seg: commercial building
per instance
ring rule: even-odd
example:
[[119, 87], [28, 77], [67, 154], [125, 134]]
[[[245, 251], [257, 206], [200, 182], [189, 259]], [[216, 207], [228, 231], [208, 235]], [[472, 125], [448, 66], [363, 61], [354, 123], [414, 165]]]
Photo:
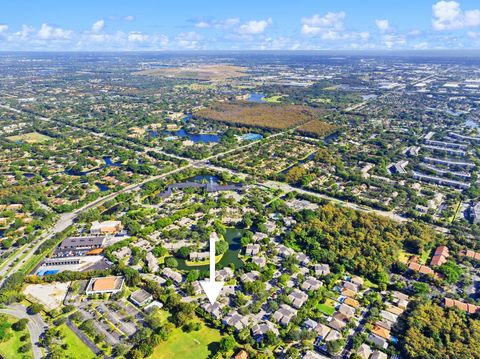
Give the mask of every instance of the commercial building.
[[114, 294], [119, 292], [122, 290], [124, 282], [124, 278], [119, 276], [108, 276], [110, 277], [92, 278], [87, 286], [86, 293], [87, 295], [100, 294]]

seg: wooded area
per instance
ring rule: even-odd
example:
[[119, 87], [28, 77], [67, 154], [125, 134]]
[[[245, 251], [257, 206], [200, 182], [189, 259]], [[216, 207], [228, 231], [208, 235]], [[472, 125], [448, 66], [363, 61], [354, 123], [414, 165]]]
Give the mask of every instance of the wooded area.
[[195, 118], [224, 122], [224, 123], [263, 128], [278, 129], [284, 129], [313, 120], [317, 120], [325, 114], [325, 111], [305, 106], [295, 105], [285, 105], [241, 102], [229, 103], [218, 102], [213, 104], [208, 108], [198, 110], [193, 114]]

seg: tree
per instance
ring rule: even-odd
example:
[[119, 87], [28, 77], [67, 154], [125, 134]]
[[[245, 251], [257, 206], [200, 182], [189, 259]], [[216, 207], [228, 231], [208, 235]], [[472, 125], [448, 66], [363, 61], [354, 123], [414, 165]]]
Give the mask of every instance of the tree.
[[407, 318], [406, 329], [401, 339], [404, 356], [408, 358], [423, 358], [427, 359], [446, 358], [478, 358], [480, 343], [480, 322], [467, 316], [463, 313], [455, 309], [444, 309], [440, 306], [429, 301], [422, 301], [418, 303], [414, 303], [414, 308]]
[[290, 347], [287, 351], [287, 358], [290, 359], [299, 359], [300, 357], [300, 353], [298, 349], [294, 347]]
[[192, 270], [190, 271], [189, 271], [186, 277], [186, 282], [189, 283], [193, 282], [199, 279], [200, 272], [197, 270]]
[[448, 261], [437, 268], [438, 272], [444, 274], [448, 283], [453, 284], [457, 283], [463, 273], [463, 271], [461, 267], [452, 261], [448, 260], [450, 261]]
[[233, 350], [237, 344], [235, 339], [231, 334], [230, 336], [224, 337], [220, 340], [220, 344], [219, 345], [220, 349], [223, 353], [227, 353]]
[[28, 313], [33, 315], [36, 314], [40, 313], [43, 309], [43, 306], [37, 303], [32, 303], [28, 308]]
[[26, 329], [28, 321], [28, 319], [24, 318], [19, 320], [13, 324], [12, 325], [12, 329], [14, 329], [16, 331], [22, 331]]
[[171, 257], [167, 257], [165, 261], [165, 264], [167, 267], [174, 268], [178, 267], [178, 262], [175, 258]]
[[156, 246], [151, 251], [154, 256], [158, 258], [159, 257], [166, 256], [164, 255], [168, 254], [168, 250], [160, 245]]
[[327, 345], [327, 349], [330, 354], [336, 354], [342, 350], [345, 344], [345, 340], [341, 339], [337, 340], [333, 340], [328, 342]]
[[32, 348], [32, 347], [31, 343], [27, 343], [23, 344], [23, 345], [19, 347], [18, 351], [21, 353], [25, 353], [29, 352]]
[[218, 241], [215, 246], [215, 254], [218, 255], [223, 254], [227, 252], [229, 248], [229, 245], [227, 241], [221, 240], [222, 241]]
[[127, 346], [123, 344], [119, 344], [113, 347], [112, 354], [116, 357], [120, 357], [125, 355], [128, 351], [128, 346]]
[[193, 248], [189, 246], [185, 246], [181, 248], [176, 253], [179, 258], [181, 258], [185, 259], [189, 258], [190, 253], [192, 252]]

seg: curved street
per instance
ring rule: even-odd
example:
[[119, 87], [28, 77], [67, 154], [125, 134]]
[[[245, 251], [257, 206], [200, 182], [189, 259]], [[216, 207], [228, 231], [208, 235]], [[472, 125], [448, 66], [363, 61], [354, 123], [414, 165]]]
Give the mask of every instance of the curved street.
[[4, 308], [0, 309], [0, 313], [1, 313], [13, 316], [19, 319], [28, 319], [27, 325], [30, 335], [31, 342], [32, 346], [33, 355], [35, 359], [40, 359], [45, 357], [43, 352], [43, 348], [39, 346], [40, 337], [42, 336], [46, 328], [46, 324], [39, 314], [31, 315], [27, 314], [27, 308], [20, 304], [12, 304]]

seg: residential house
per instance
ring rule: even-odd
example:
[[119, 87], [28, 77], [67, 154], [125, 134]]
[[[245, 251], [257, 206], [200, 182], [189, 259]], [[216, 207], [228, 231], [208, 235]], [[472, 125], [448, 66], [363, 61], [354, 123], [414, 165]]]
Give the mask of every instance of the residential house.
[[316, 276], [325, 276], [329, 274], [330, 274], [330, 268], [328, 264], [315, 264], [314, 268]]
[[259, 253], [260, 251], [260, 245], [258, 244], [247, 244], [246, 250], [245, 254], [249, 256], [253, 256]]
[[311, 276], [310, 276], [306, 278], [301, 287], [302, 290], [314, 291], [319, 289], [322, 287], [323, 283], [323, 282]]
[[291, 301], [293, 306], [298, 309], [302, 307], [308, 299], [308, 295], [305, 293], [297, 289], [293, 290], [288, 296], [288, 297]]
[[364, 343], [358, 348], [357, 353], [357, 354], [360, 358], [365, 359], [369, 359], [370, 355], [372, 354], [372, 350], [371, 349], [367, 344]]

